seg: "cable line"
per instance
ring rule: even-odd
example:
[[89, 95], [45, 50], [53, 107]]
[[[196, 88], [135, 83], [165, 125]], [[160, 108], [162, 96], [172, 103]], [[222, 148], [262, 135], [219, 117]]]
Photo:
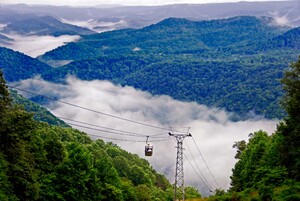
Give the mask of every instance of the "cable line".
[[210, 192], [213, 192], [202, 178], [198, 173], [190, 161], [187, 157], [186, 154], [184, 154], [185, 158], [189, 163], [190, 165], [193, 169], [197, 175], [207, 188]]
[[16, 87], [8, 85], [6, 85], [10, 88], [11, 88], [28, 93], [44, 97], [51, 100], [68, 105], [82, 109], [99, 114], [110, 117], [125, 121], [130, 122], [132, 123], [141, 125], [158, 129], [165, 130], [169, 131], [169, 128], [166, 128], [152, 125], [136, 121], [121, 117], [120, 117], [106, 113], [102, 112], [92, 109], [71, 103], [64, 101], [59, 100], [55, 98], [40, 94]]
[[113, 140], [123, 141], [134, 142], [143, 142], [145, 141], [137, 140], [122, 139], [109, 137], [96, 135], [92, 134], [87, 134], [90, 136], [96, 137], [97, 138], [101, 138]]
[[208, 170], [214, 181], [219, 189], [220, 189], [220, 187], [217, 182], [215, 178], [207, 164], [198, 146], [194, 138], [192, 137], [194, 144], [195, 144], [198, 151], [206, 166]]
[[[145, 143], [145, 141], [143, 140], [138, 140], [124, 139], [109, 137], [103, 136], [92, 134], [87, 134], [87, 135], [99, 138], [101, 138], [120, 141], [135, 142], [140, 142]], [[168, 141], [172, 139], [165, 139], [163, 140], [154, 140], [151, 142], [159, 142]]]
[[211, 188], [209, 189], [213, 189], [213, 188], [209, 183], [205, 177], [201, 170], [196, 162], [196, 161], [191, 151], [189, 145], [188, 147], [188, 143], [186, 143], [186, 145], [188, 149], [195, 164], [198, 170], [202, 176], [205, 181], [203, 182], [207, 183], [205, 184]]
[[59, 116], [55, 116], [57, 117], [64, 120], [78, 123], [87, 125], [96, 127], [100, 128], [107, 129], [120, 132], [130, 134], [134, 136], [141, 136], [146, 137], [148, 136], [154, 138], [161, 138], [159, 137], [155, 137], [158, 136], [163, 135], [167, 135], [167, 133], [151, 134], [153, 135], [147, 134], [143, 134], [132, 132], [125, 131], [117, 129], [115, 129], [107, 127], [101, 126], [94, 124], [89, 123], [80, 121], [67, 118]]
[[[91, 128], [91, 127], [84, 126], [77, 124], [72, 123], [68, 123], [69, 125], [73, 125], [74, 126], [88, 129], [97, 131], [109, 133], [119, 135], [129, 136], [134, 137], [136, 137], [143, 138], [148, 136], [143, 136], [131, 134], [129, 134], [117, 132], [106, 130], [99, 129], [95, 128]], [[158, 137], [156, 138], [165, 139], [170, 139], [170, 137]]]
[[[87, 129], [97, 131], [108, 133], [116, 135], [121, 135], [125, 136], [138, 137], [143, 138], [147, 136], [138, 136], [130, 134], [120, 133], [112, 131], [98, 129], [96, 128], [92, 128], [87, 126], [77, 125], [79, 124], [67, 123], [70, 125], [78, 127]], [[160, 137], [159, 139], [161, 140], [151, 140], [152, 142], [156, 142], [170, 140], [170, 137]], [[140, 142], [145, 142], [144, 140]]]

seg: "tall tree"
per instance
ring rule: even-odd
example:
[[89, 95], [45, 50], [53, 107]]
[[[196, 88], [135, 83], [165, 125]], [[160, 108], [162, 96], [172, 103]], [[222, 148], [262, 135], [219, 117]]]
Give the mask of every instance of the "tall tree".
[[283, 100], [283, 106], [287, 112], [287, 116], [284, 120], [278, 127], [278, 133], [284, 136], [283, 144], [283, 148], [281, 154], [281, 160], [283, 165], [287, 168], [290, 178], [295, 179], [299, 181], [300, 177], [300, 152], [299, 148], [300, 146], [300, 56], [299, 59], [296, 63], [292, 63], [287, 71], [286, 71], [282, 80], [286, 94]]
[[0, 143], [0, 152], [2, 152], [4, 158], [8, 163], [7, 167], [8, 167], [7, 175], [8, 181], [12, 184], [12, 188], [14, 193], [18, 199], [23, 200], [32, 200], [38, 197], [39, 186], [37, 184], [37, 173], [34, 168], [34, 159], [32, 155], [29, 150], [29, 146], [30, 140], [32, 136], [32, 132], [35, 128], [36, 124], [33, 119], [33, 115], [23, 110], [18, 106], [12, 104], [8, 90], [2, 72], [0, 72]]
[[7, 107], [11, 104], [11, 100], [9, 94], [9, 92], [7, 88], [5, 80], [3, 76], [3, 73], [0, 68], [0, 118], [3, 117], [4, 112], [6, 107]]

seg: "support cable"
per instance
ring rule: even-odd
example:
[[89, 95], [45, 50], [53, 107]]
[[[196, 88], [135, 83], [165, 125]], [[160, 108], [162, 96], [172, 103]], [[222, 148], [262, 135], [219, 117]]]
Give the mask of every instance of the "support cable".
[[[145, 143], [145, 141], [143, 140], [138, 140], [124, 139], [109, 137], [103, 136], [92, 134], [88, 134], [86, 135], [92, 136], [97, 138], [114, 140], [119, 141], [134, 142], [140, 142]], [[172, 139], [166, 139], [164, 140], [154, 140], [151, 142], [159, 142], [168, 141]]]
[[189, 163], [191, 167], [192, 167], [196, 174], [200, 179], [206, 187], [210, 192], [214, 192], [211, 190], [213, 189], [209, 187], [203, 179], [198, 173], [195, 168], [187, 157], [186, 154], [184, 154], [185, 158]]
[[[129, 136], [134, 137], [136, 137], [143, 138], [147, 136], [141, 136], [130, 134], [128, 134], [117, 132], [106, 130], [99, 129], [95, 128], [93, 128], [86, 126], [81, 125], [72, 123], [68, 123], [69, 125], [73, 125], [74, 126], [83, 128], [91, 130], [103, 132], [117, 135]], [[160, 137], [160, 139], [168, 139], [168, 140], [171, 138], [167, 137]], [[152, 139], [151, 141], [153, 141]]]
[[[211, 188], [212, 190], [213, 188], [209, 183], [202, 172], [199, 166], [198, 167], [198, 163], [196, 163], [196, 161], [188, 145], [188, 143], [186, 143], [186, 145], [194, 162], [203, 179], [203, 180], [201, 179], [211, 192]], [[199, 175], [197, 171], [193, 168], [196, 172], [197, 174], [198, 175]]]
[[92, 109], [71, 103], [64, 101], [59, 100], [56, 98], [51, 97], [34, 92], [29, 91], [27, 90], [12, 86], [8, 85], [6, 85], [10, 88], [14, 89], [28, 93], [44, 97], [51, 100], [61, 103], [78, 108], [86, 110], [92, 112], [102, 115], [110, 117], [121, 120], [140, 125], [149, 127], [158, 129], [165, 130], [169, 131], [169, 128], [166, 128], [152, 125], [136, 121], [121, 117], [120, 117], [103, 112]]
[[[147, 134], [143, 134], [132, 132], [125, 131], [117, 129], [115, 129], [108, 127], [101, 126], [94, 124], [89, 123], [80, 121], [67, 118], [59, 116], [55, 116], [58, 117], [60, 119], [64, 119], [62, 120], [74, 122], [86, 125], [95, 127], [99, 128], [106, 129], [119, 132], [124, 133], [131, 134], [133, 135], [146, 137], [148, 136], [152, 138], [161, 138], [156, 136], [167, 135], [166, 133], [152, 134], [151, 135]], [[68, 122], [66, 123], [70, 124]]]
[[207, 164], [198, 146], [194, 138], [192, 136], [193, 141], [196, 146], [197, 149], [199, 153], [207, 168], [215, 183], [220, 190], [220, 187], [217, 182], [215, 178]]

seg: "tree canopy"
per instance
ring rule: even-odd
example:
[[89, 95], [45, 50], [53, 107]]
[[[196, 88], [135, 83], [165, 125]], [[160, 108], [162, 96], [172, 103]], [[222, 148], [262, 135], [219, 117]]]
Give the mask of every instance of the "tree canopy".
[[238, 160], [232, 170], [231, 183], [231, 188], [227, 194], [217, 195], [210, 199], [215, 200], [229, 199], [248, 200], [256, 199], [265, 200], [300, 200], [300, 182], [300, 114], [300, 56], [298, 61], [294, 63], [286, 70], [282, 79], [283, 86], [286, 93], [282, 100], [282, 104], [288, 115], [279, 124], [275, 133], [271, 135], [261, 130], [249, 135], [249, 142], [242, 141], [236, 142], [232, 147], [237, 149], [237, 153], [235, 157]]
[[[1, 71], [0, 72], [0, 146], [0, 200], [68, 200], [115, 200], [119, 201], [126, 200], [130, 201], [139, 200], [173, 200], [173, 195], [172, 186], [166, 178], [154, 170], [146, 160], [142, 159], [136, 155], [123, 150], [113, 143], [106, 143], [100, 139], [94, 141], [85, 133], [69, 127], [52, 126], [44, 122], [39, 122], [33, 119], [33, 114], [27, 112], [21, 107], [13, 103], [11, 98]], [[191, 192], [190, 195], [194, 196], [195, 192]]]

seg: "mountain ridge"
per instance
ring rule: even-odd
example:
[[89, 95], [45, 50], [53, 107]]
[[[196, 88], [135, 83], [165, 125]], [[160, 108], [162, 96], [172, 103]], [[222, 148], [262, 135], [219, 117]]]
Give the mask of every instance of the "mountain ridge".
[[51, 69], [51, 67], [44, 63], [38, 60], [28, 56], [24, 54], [4, 47], [0, 47], [0, 67], [2, 70], [4, 74], [5, 79], [9, 82], [19, 81], [25, 79], [31, 78], [35, 76], [43, 73]]
[[300, 54], [300, 48], [298, 44], [286, 46], [279, 45], [284, 38], [289, 38], [293, 41], [299, 37], [298, 28], [286, 30], [281, 27], [269, 26], [270, 19], [244, 16], [229, 19], [197, 22], [184, 19], [169, 18], [155, 25], [139, 29], [127, 29], [84, 36], [77, 42], [73, 42], [42, 55], [39, 59], [46, 62], [63, 61], [67, 60], [72, 62], [59, 68], [48, 68], [40, 75], [43, 79], [53, 82], [63, 82], [68, 74], [84, 80], [91, 80], [98, 79], [111, 81], [116, 84], [126, 85], [150, 92], [155, 95], [168, 95], [178, 100], [185, 101], [192, 101], [212, 107], [220, 107], [237, 114], [237, 119], [242, 119], [253, 113], [268, 118], [282, 118], [284, 114], [279, 105], [283, 92], [278, 80], [282, 77], [284, 69]]
[[95, 32], [88, 29], [77, 26], [64, 23], [53, 17], [48, 15], [44, 16], [33, 16], [28, 18], [15, 21], [8, 24], [3, 28], [2, 32], [7, 34], [12, 33], [16, 33], [22, 35], [51, 35], [57, 37], [57, 36], [66, 35], [86, 35], [95, 33]]

